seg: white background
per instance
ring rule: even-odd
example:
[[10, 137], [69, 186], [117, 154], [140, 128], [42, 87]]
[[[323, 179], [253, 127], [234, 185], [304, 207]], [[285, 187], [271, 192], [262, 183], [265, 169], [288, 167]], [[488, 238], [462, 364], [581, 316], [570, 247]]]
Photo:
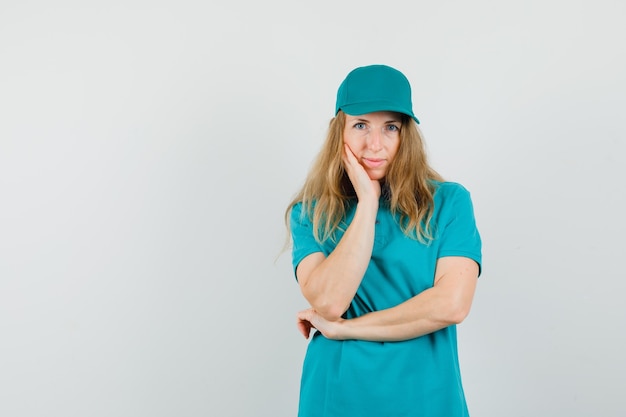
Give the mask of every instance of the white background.
[[295, 329], [295, 312], [306, 306], [293, 277], [289, 250], [281, 254], [285, 236], [283, 211], [300, 185], [324, 137], [340, 81], [355, 67], [380, 62], [402, 70], [413, 84], [415, 112], [421, 120], [432, 164], [448, 179], [464, 184], [471, 191], [484, 244], [484, 266], [471, 315], [459, 328], [461, 368], [472, 416], [623, 416], [626, 409], [625, 272], [625, 213], [626, 87], [626, 3], [620, 0], [442, 1], [203, 2], [199, 1], [0, 1], [0, 416], [295, 416], [301, 363], [307, 343]]

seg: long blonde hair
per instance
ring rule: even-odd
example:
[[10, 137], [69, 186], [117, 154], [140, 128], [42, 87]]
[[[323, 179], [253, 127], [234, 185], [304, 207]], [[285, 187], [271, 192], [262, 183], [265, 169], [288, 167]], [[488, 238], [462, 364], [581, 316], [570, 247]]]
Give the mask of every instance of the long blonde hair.
[[[410, 116], [402, 115], [402, 125], [400, 131], [400, 142], [398, 150], [383, 181], [383, 193], [388, 200], [391, 212], [398, 217], [400, 227], [406, 235], [423, 243], [427, 243], [433, 238], [430, 222], [432, 215], [435, 181], [443, 181], [442, 177], [428, 165], [423, 138], [417, 125]], [[335, 117], [331, 119], [326, 139], [301, 189], [289, 205], [285, 213], [285, 220], [288, 231], [290, 213], [295, 204], [302, 202], [302, 214], [309, 216], [312, 220], [314, 237], [320, 243], [329, 239], [334, 239], [351, 201], [355, 201], [356, 195], [344, 168], [342, 159], [343, 147], [343, 134], [345, 123], [345, 114], [340, 110]]]

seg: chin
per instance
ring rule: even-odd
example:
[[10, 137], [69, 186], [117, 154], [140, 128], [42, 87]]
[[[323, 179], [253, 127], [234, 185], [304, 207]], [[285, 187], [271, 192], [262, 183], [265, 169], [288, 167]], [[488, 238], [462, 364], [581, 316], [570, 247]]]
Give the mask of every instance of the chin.
[[383, 179], [385, 177], [385, 173], [377, 172], [368, 172], [368, 175], [371, 180], [375, 180], [379, 181]]

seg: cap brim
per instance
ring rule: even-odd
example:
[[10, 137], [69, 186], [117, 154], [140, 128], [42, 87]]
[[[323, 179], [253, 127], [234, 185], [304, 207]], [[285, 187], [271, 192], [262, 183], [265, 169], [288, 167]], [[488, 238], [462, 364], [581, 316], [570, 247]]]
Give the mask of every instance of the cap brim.
[[366, 103], [357, 103], [345, 105], [341, 106], [340, 110], [349, 115], [356, 116], [375, 112], [386, 111], [401, 113], [406, 115], [412, 118], [417, 124], [421, 123], [419, 121], [413, 113], [405, 108], [400, 108], [391, 104], [383, 102], [370, 102]]

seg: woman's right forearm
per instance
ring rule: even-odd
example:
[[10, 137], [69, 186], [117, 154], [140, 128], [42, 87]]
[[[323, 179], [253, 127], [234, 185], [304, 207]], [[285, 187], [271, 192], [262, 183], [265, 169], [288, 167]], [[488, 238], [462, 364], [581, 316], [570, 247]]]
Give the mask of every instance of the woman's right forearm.
[[348, 308], [359, 286], [370, 261], [374, 242], [375, 224], [378, 207], [378, 200], [370, 202], [359, 201], [354, 217], [334, 251], [330, 253], [328, 257], [309, 267], [306, 276], [299, 277], [302, 292], [304, 296], [318, 313], [328, 320], [337, 320]]

